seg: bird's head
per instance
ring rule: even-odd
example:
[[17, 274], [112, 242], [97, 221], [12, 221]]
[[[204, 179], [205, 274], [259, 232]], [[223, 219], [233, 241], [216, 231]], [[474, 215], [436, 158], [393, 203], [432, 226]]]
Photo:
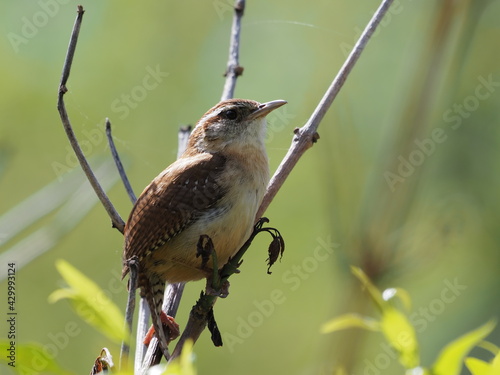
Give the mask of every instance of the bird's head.
[[191, 135], [186, 152], [208, 152], [213, 153], [231, 149], [234, 150], [243, 150], [249, 147], [255, 147], [262, 148], [264, 144], [266, 125], [266, 115], [275, 109], [287, 103], [285, 100], [277, 100], [264, 103], [260, 103], [252, 100], [238, 99], [230, 99], [219, 103], [204, 114], [198, 122]]

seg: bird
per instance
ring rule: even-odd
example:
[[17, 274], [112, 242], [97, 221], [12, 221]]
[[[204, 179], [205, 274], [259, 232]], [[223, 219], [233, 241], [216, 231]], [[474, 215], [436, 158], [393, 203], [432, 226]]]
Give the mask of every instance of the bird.
[[124, 243], [122, 279], [130, 272], [129, 261], [135, 260], [138, 267], [137, 287], [149, 305], [154, 329], [158, 337], [163, 353], [168, 360], [167, 341], [162, 326], [161, 314], [165, 283], [189, 282], [209, 277], [212, 271], [206, 264], [202, 269], [200, 260], [197, 256], [197, 244], [201, 235], [208, 236], [212, 241], [219, 265], [224, 265], [240, 248], [252, 233], [257, 211], [263, 199], [270, 175], [265, 145], [266, 129], [266, 116], [272, 111], [288, 103], [282, 99], [263, 103], [245, 99], [230, 99], [222, 101], [206, 112], [196, 124], [190, 136], [184, 153], [174, 162], [160, 173], [142, 192], [133, 206], [124, 229]]

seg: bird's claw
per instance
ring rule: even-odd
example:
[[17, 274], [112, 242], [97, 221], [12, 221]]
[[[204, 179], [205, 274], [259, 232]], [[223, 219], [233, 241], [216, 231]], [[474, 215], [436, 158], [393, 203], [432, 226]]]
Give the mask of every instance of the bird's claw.
[[[176, 322], [174, 318], [168, 315], [162, 311], [160, 315], [161, 322], [168, 328], [165, 331], [167, 338], [167, 344], [176, 339], [180, 335], [180, 331], [179, 326]], [[155, 330], [153, 326], [151, 326], [146, 335], [143, 342], [148, 347], [155, 333]]]
[[229, 288], [230, 284], [228, 280], [224, 280], [218, 288], [214, 287], [214, 286], [211, 279], [207, 279], [206, 293], [207, 295], [214, 296], [222, 298], [226, 298], [229, 294]]

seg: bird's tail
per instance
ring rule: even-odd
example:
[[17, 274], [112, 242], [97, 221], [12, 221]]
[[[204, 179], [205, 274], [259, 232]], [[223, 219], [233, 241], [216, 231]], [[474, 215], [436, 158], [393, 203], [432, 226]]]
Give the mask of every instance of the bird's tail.
[[142, 289], [144, 291], [146, 300], [150, 308], [152, 320], [152, 323], [159, 341], [160, 347], [167, 361], [168, 361], [170, 357], [167, 346], [168, 342], [165, 333], [160, 316], [162, 311], [162, 306], [165, 287], [165, 282], [154, 276], [145, 282], [150, 284], [148, 285], [144, 285]]

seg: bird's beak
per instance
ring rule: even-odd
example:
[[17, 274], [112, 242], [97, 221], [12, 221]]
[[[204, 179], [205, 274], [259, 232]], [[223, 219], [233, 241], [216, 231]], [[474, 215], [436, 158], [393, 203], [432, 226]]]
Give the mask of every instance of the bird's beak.
[[263, 117], [270, 113], [272, 111], [282, 106], [288, 102], [284, 100], [274, 100], [276, 101], [272, 101], [260, 104], [258, 108], [248, 116], [248, 120], [253, 120], [257, 118]]

